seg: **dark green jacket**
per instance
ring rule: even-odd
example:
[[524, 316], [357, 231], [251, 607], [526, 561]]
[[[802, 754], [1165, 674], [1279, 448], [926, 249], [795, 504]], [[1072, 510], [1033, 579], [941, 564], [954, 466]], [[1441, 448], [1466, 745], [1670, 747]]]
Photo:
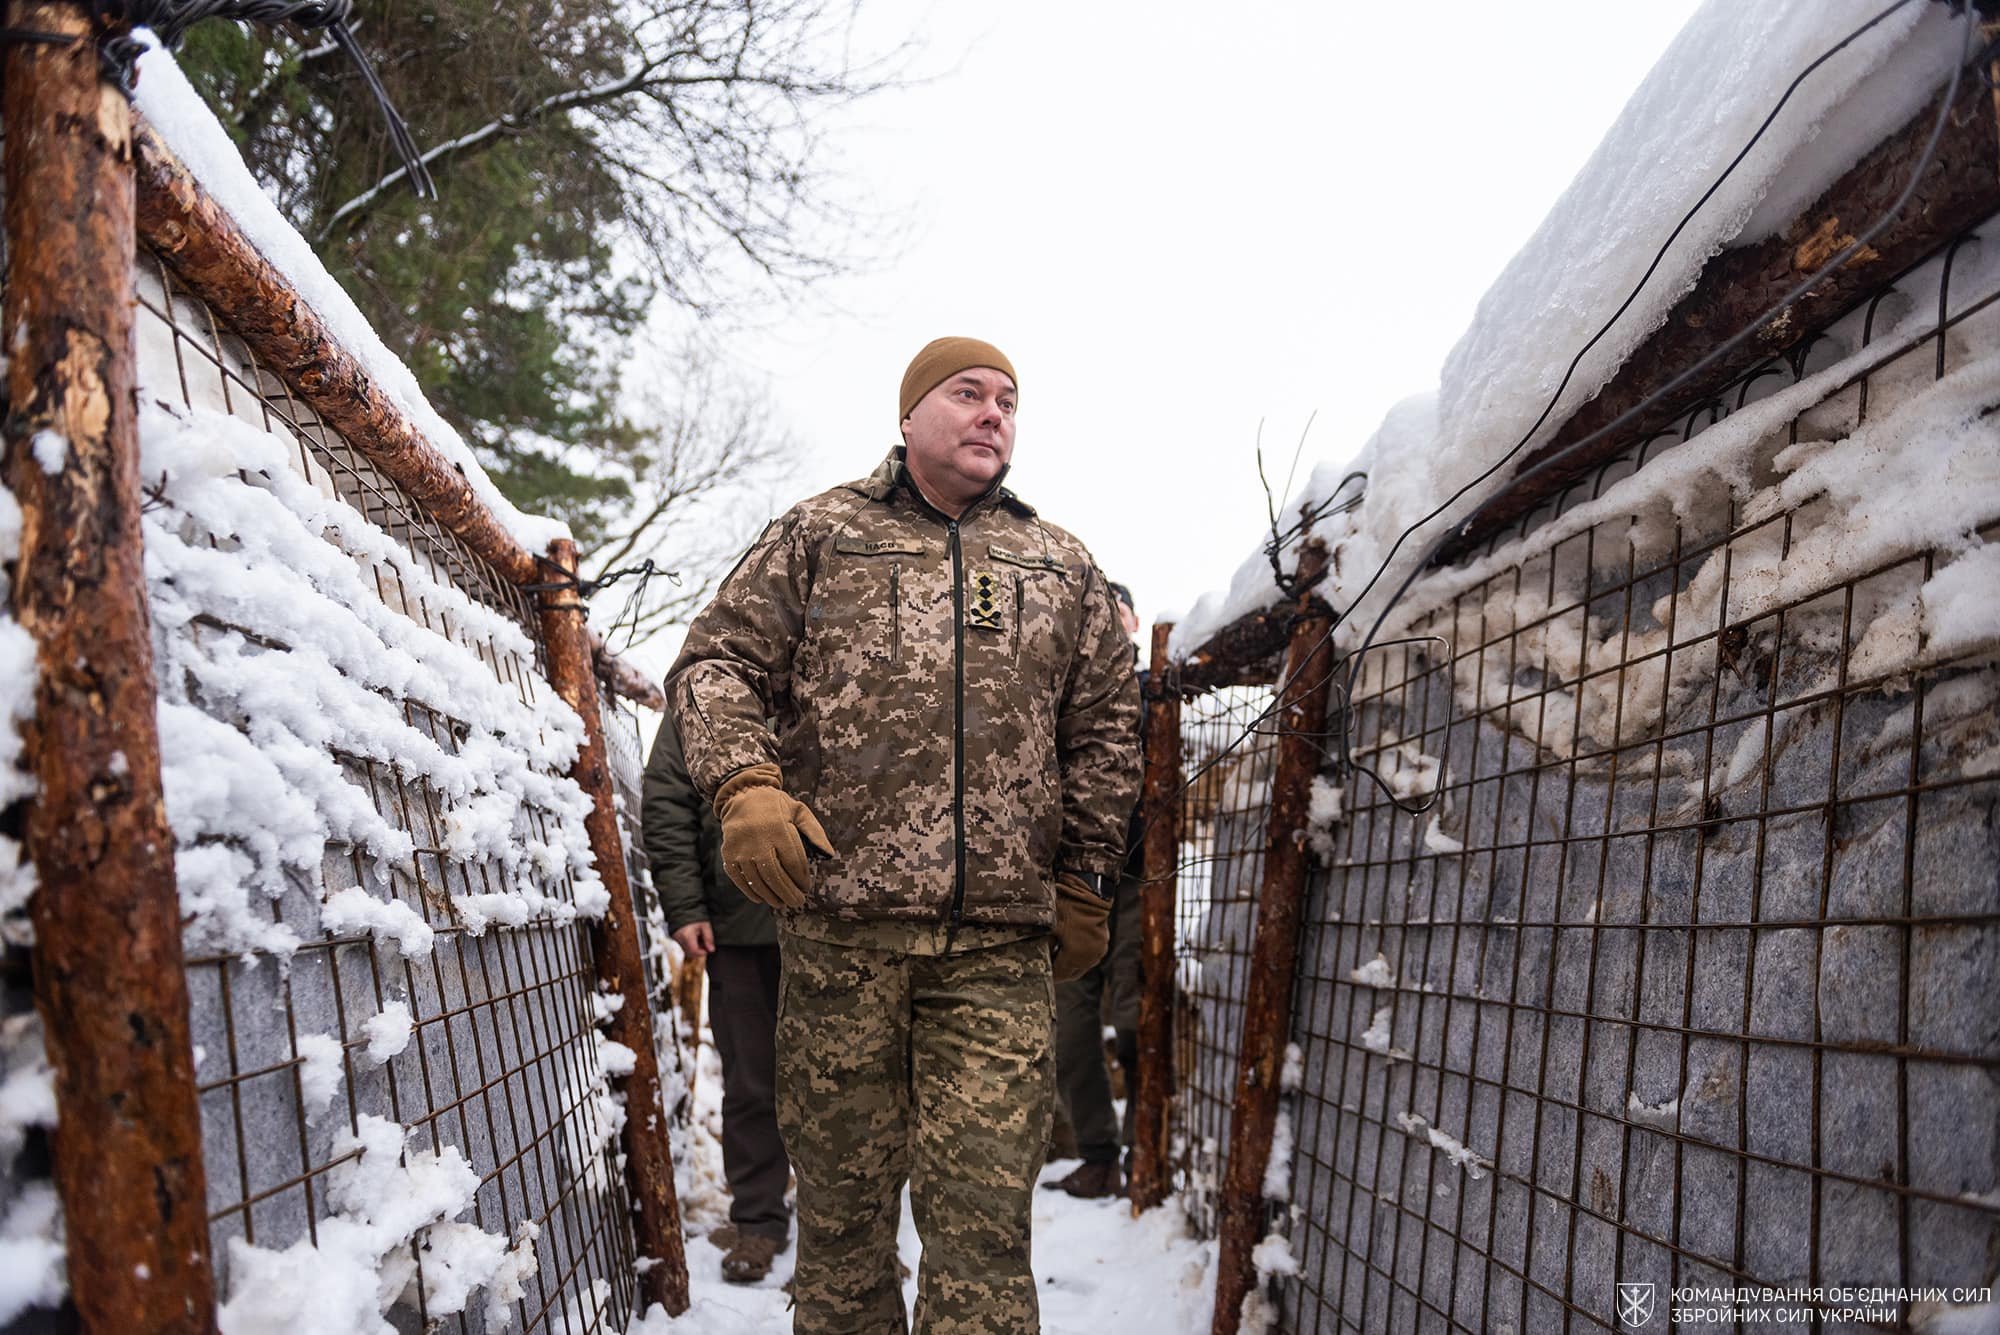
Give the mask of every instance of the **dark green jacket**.
[[641, 808], [642, 838], [653, 881], [671, 932], [700, 921], [710, 921], [718, 946], [776, 945], [776, 926], [770, 910], [746, 898], [727, 877], [720, 866], [720, 826], [709, 803], [699, 796], [689, 776], [672, 716], [668, 713], [659, 730], [644, 776]]

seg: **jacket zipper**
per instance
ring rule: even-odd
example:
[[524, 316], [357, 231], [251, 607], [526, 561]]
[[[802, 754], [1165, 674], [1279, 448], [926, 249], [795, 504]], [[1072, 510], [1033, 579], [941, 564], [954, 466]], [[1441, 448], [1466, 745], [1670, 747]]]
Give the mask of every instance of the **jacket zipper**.
[[1014, 655], [1018, 662], [1021, 649], [1022, 623], [1024, 612], [1024, 577], [1016, 573], [1014, 577], [1016, 596], [1016, 613], [1013, 623], [1013, 643]]
[[892, 562], [890, 568], [890, 595], [892, 620], [891, 631], [891, 663], [900, 662], [900, 563]]
[[964, 639], [962, 561], [958, 521], [952, 520], [946, 523], [951, 561], [954, 619], [954, 774], [953, 805], [955, 848], [955, 878], [949, 918], [950, 931], [955, 933], [962, 920], [965, 893], [964, 742]]

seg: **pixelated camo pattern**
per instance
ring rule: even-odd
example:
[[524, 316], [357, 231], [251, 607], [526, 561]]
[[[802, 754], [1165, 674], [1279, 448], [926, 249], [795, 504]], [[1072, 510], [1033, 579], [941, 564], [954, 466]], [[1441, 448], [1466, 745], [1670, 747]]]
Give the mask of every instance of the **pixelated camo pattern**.
[[923, 1251], [914, 1324], [918, 1335], [1029, 1335], [1039, 1328], [1036, 1289], [1030, 1263], [1033, 1187], [1048, 1137], [1053, 1095], [1052, 981], [1045, 937], [943, 956], [922, 956], [814, 941], [788, 932], [780, 937], [784, 961], [777, 1035], [779, 1120], [798, 1180], [799, 1255], [794, 1281], [795, 1335], [898, 1335], [906, 1328], [895, 1254], [901, 1187], [906, 1175]]
[[961, 516], [955, 566], [947, 522], [904, 482], [899, 451], [870, 477], [805, 500], [772, 523], [694, 623], [668, 683], [691, 775], [706, 794], [740, 768], [775, 759], [790, 791], [821, 819], [837, 854], [817, 863], [807, 910], [843, 918], [937, 919], [948, 912], [956, 878], [954, 661], [963, 652], [965, 922], [1046, 925], [1053, 920], [1052, 874], [1056, 865], [1116, 875], [1141, 772], [1135, 659], [1101, 575], [1083, 545], [1001, 488]]

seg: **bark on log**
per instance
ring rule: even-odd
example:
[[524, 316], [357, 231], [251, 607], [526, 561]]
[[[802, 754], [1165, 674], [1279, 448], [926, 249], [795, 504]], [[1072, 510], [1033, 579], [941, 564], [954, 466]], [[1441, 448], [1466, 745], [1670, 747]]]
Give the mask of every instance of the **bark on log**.
[[[583, 605], [574, 587], [543, 591], [540, 618], [552, 686], [583, 720], [586, 737], [570, 775], [593, 800], [586, 824], [595, 864], [611, 899], [608, 911], [590, 930], [600, 991], [624, 1000], [605, 1026], [609, 1036], [637, 1054], [633, 1073], [611, 1083], [625, 1098], [626, 1116], [621, 1142], [634, 1209], [636, 1242], [641, 1259], [651, 1261], [640, 1278], [644, 1297], [677, 1317], [689, 1308], [688, 1278], [665, 1112], [662, 1103], [650, 1005], [646, 991], [635, 907], [619, 828]], [[565, 538], [550, 545], [550, 562], [560, 571], [577, 569], [574, 544]]]
[[1301, 913], [1310, 870], [1305, 840], [1313, 779], [1319, 765], [1334, 658], [1331, 615], [1307, 606], [1294, 627], [1281, 686], [1280, 739], [1266, 827], [1264, 873], [1260, 889], [1229, 1138], [1228, 1160], [1218, 1204], [1219, 1248], [1213, 1335], [1236, 1335], [1244, 1298], [1258, 1281], [1252, 1256], [1266, 1222], [1264, 1185], [1278, 1109], [1281, 1076], [1289, 1035]]
[[1857, 163], [1780, 234], [1762, 243], [1727, 251], [1708, 262], [1695, 287], [1597, 395], [1566, 420], [1549, 442], [1526, 456], [1514, 480], [1467, 518], [1434, 559], [1446, 563], [1631, 447], [1682, 418], [1696, 405], [1766, 358], [1791, 349], [1870, 297], [1893, 277], [2000, 208], [2000, 99], [1968, 72], [1923, 178], [1900, 214], [1857, 255], [1761, 328], [1742, 346], [1616, 431], [1587, 445], [1577, 445], [1625, 413], [1758, 316], [1885, 214], [1911, 178], [1938, 113], [1937, 99]]
[[39, 885], [31, 899], [35, 995], [54, 1072], [59, 1123], [51, 1138], [54, 1178], [64, 1206], [70, 1295], [84, 1330], [206, 1332], [215, 1328], [204, 1173], [171, 834], [162, 798], [149, 618], [143, 575], [131, 271], [134, 252], [130, 106], [100, 75], [92, 22], [80, 4], [15, 2], [5, 9], [8, 27], [74, 36], [69, 45], [22, 42], [4, 46], [5, 209], [8, 267], [0, 326], [8, 330], [4, 475], [22, 510], [22, 546], [13, 584], [14, 615], [36, 640], [35, 717], [24, 727], [26, 756], [40, 787], [25, 818], [26, 849]]
[[285, 275], [261, 255], [235, 222], [203, 188], [153, 128], [139, 120], [135, 132], [139, 235], [194, 294], [211, 307], [271, 370], [334, 431], [403, 489], [428, 513], [513, 584], [537, 583], [542, 574], [535, 557], [518, 543], [474, 491], [463, 473], [430, 443], [299, 294]]
[[1175, 1077], [1172, 1061], [1172, 1023], [1176, 982], [1174, 928], [1182, 785], [1180, 696], [1168, 688], [1170, 622], [1153, 627], [1144, 737], [1145, 764], [1142, 796], [1141, 983], [1137, 1046], [1133, 1162], [1129, 1195], [1134, 1216], [1165, 1201], [1170, 1185], [1168, 1105]]

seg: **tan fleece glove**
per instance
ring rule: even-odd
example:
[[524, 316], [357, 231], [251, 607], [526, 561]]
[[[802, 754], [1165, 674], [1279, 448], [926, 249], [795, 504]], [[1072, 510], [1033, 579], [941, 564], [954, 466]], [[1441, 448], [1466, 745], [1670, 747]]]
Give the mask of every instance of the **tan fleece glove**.
[[1112, 905], [1110, 900], [1097, 894], [1083, 880], [1072, 873], [1060, 872], [1056, 878], [1053, 975], [1057, 982], [1071, 981], [1080, 977], [1105, 956], [1109, 945], [1109, 917]]
[[766, 763], [745, 768], [730, 776], [718, 789], [712, 803], [722, 827], [722, 860], [725, 871], [748, 898], [774, 908], [796, 908], [804, 905], [811, 882], [807, 846], [827, 857], [835, 856], [818, 818], [783, 789], [781, 772], [776, 764]]

